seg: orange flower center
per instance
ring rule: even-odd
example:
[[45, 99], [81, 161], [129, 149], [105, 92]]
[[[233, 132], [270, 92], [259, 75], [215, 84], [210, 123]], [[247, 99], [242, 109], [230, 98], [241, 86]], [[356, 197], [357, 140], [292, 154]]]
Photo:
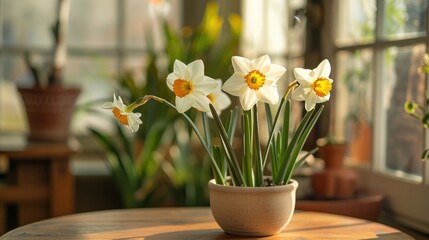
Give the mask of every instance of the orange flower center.
[[112, 111], [116, 119], [122, 124], [126, 126], [128, 126], [129, 122], [128, 124], [128, 119], [126, 115], [121, 114], [121, 113], [120, 109], [116, 108], [115, 109], [114, 107]]
[[313, 82], [312, 90], [316, 93], [316, 95], [320, 97], [323, 97], [329, 94], [332, 88], [332, 83], [326, 78], [322, 78], [324, 77], [320, 78], [319, 78]]
[[173, 84], [173, 91], [175, 94], [177, 96], [181, 98], [186, 96], [193, 91], [193, 87], [191, 82], [181, 79], [176, 79]]
[[258, 71], [258, 70], [254, 70], [250, 72], [244, 77], [246, 82], [250, 89], [257, 90], [264, 85], [265, 81], [265, 75]]

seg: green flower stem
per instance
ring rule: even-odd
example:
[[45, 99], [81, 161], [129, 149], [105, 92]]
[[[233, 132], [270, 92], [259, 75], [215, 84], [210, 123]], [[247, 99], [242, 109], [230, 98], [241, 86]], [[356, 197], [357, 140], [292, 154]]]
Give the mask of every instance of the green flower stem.
[[254, 154], [255, 160], [254, 164], [255, 166], [255, 186], [263, 186], [264, 182], [263, 181], [263, 168], [262, 153], [260, 143], [259, 133], [259, 129], [258, 112], [257, 107], [255, 104], [253, 111], [253, 122], [254, 130], [253, 128], [254, 136], [254, 146], [255, 152], [254, 150], [255, 156]]
[[206, 112], [202, 112], [202, 119], [204, 131], [206, 139], [206, 142], [208, 146], [210, 146], [212, 145], [211, 140], [211, 136], [209, 126], [207, 113]]
[[228, 164], [230, 168], [231, 176], [235, 185], [240, 186], [247, 186], [242, 173], [238, 164], [238, 161], [227, 134], [225, 129], [216, 112], [212, 104], [209, 104], [210, 109], [211, 111], [216, 125], [222, 141], [223, 146], [227, 155], [227, 159], [230, 163]]
[[[186, 114], [182, 113], [180, 113], [192, 128], [193, 129], [210, 158], [215, 171], [215, 178], [221, 180], [220, 184], [225, 185], [226, 183], [219, 168], [213, 155], [212, 152], [211, 148], [206, 143], [204, 138], [197, 127], [193, 122]], [[137, 106], [133, 108], [135, 108], [142, 105], [148, 101], [148, 100], [152, 99], [159, 102], [164, 104], [172, 108], [177, 111], [177, 108], [172, 104], [166, 100], [162, 98], [152, 95], [147, 95], [135, 101], [136, 105]]]
[[243, 118], [243, 128], [244, 134], [243, 145], [244, 149], [243, 154], [243, 161], [242, 166], [243, 170], [244, 178], [248, 186], [254, 186], [253, 175], [253, 165], [252, 160], [253, 154], [253, 146], [252, 142], [253, 140], [252, 119], [252, 114], [251, 110], [247, 110], [249, 111], [244, 111]]
[[295, 81], [291, 82], [288, 87], [287, 90], [282, 98], [278, 109], [276, 113], [275, 118], [270, 131], [269, 138], [268, 143], [267, 141], [267, 146], [264, 158], [263, 167], [265, 167], [267, 161], [270, 148], [273, 139], [274, 133], [275, 128], [281, 111], [286, 100], [289, 94], [294, 88], [294, 87], [298, 85], [298, 83], [295, 79]]
[[[275, 178], [277, 171], [277, 164], [278, 160], [276, 148], [277, 143], [269, 145], [270, 149], [270, 150], [272, 166], [272, 179], [276, 179]], [[273, 121], [271, 112], [271, 108], [269, 104], [265, 102], [264, 107], [265, 105], [266, 118], [268, 130], [271, 134], [271, 132], [273, 128]], [[266, 159], [264, 159], [263, 163], [263, 167], [264, 167]]]

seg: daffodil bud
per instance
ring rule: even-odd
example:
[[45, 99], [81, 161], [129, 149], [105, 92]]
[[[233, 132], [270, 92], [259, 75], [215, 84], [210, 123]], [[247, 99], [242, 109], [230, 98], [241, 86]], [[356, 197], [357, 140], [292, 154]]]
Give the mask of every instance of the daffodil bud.
[[404, 110], [408, 113], [410, 114], [415, 113], [416, 108], [418, 107], [416, 103], [411, 101], [406, 101], [404, 105]]

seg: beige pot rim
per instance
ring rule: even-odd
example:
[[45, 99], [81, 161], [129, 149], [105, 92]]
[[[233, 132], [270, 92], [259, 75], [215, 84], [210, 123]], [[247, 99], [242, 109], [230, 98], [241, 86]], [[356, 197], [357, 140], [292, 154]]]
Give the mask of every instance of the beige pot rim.
[[253, 187], [231, 186], [227, 186], [216, 184], [216, 183], [215, 179], [211, 179], [208, 184], [209, 189], [215, 190], [217, 191], [228, 192], [253, 193], [257, 192], [262, 193], [272, 193], [286, 191], [284, 190], [291, 191], [297, 188], [298, 187], [298, 183], [295, 179], [290, 179], [289, 183], [284, 185], [275, 186], [259, 187]]

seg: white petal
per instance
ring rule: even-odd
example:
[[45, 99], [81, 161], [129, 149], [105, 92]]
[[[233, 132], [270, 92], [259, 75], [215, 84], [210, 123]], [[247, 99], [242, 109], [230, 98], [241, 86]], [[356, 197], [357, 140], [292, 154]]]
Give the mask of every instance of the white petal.
[[215, 91], [218, 86], [219, 82], [214, 79], [209, 77], [203, 76], [203, 81], [197, 82], [194, 86], [197, 91], [201, 91], [206, 96], [211, 93]]
[[174, 63], [174, 70], [173, 72], [177, 74], [179, 78], [182, 78], [187, 80], [188, 77], [189, 79], [190, 73], [188, 67], [182, 62], [181, 61], [176, 59]]
[[300, 68], [295, 68], [294, 71], [294, 75], [297, 81], [301, 84], [310, 83], [312, 84], [314, 80], [310, 75], [311, 71], [311, 70]]
[[233, 56], [232, 59], [232, 63], [234, 71], [235, 72], [239, 72], [246, 73], [246, 74], [252, 70], [251, 67], [251, 61], [246, 58], [238, 56]]
[[204, 64], [202, 60], [195, 60], [188, 65], [188, 68], [190, 72], [190, 79], [186, 79], [189, 81], [196, 82], [202, 81], [204, 76]]
[[266, 79], [273, 82], [274, 83], [278, 81], [283, 75], [286, 71], [286, 70], [287, 69], [282, 66], [274, 64], [271, 64], [270, 67], [267, 72], [264, 73], [266, 77]]
[[139, 128], [139, 126], [142, 122], [140, 118], [139, 117], [138, 118], [136, 113], [131, 113], [127, 115], [128, 123], [129, 125], [126, 127], [132, 132], [137, 132]]
[[267, 55], [263, 55], [251, 61], [252, 64], [254, 69], [262, 70], [264, 67], [268, 65], [269, 66], [271, 62], [269, 56]]
[[307, 94], [309, 90], [305, 88], [304, 88], [301, 86], [299, 86], [299, 87], [292, 91], [292, 96], [291, 94], [292, 99], [296, 100], [297, 101], [304, 101], [306, 98], [305, 97]]
[[[120, 105], [124, 105], [123, 102], [122, 98], [119, 96], [118, 97], [117, 102], [121, 103], [120, 104]], [[115, 103], [115, 100], [114, 101]]]
[[247, 111], [249, 110], [257, 103], [258, 99], [257, 99], [255, 91], [249, 89], [240, 94], [240, 100], [243, 110]]
[[173, 87], [174, 81], [178, 79], [178, 75], [177, 77], [176, 73], [172, 72], [174, 73], [170, 73], [167, 77], [167, 85], [170, 90], [173, 91]]
[[192, 106], [192, 102], [188, 95], [187, 97], [179, 98], [181, 97], [176, 97], [175, 100], [177, 110], [179, 113], [183, 113], [190, 109]]
[[111, 102], [108, 102], [104, 103], [102, 107], [108, 109], [110, 109], [114, 108], [114, 104]]
[[278, 103], [279, 99], [279, 95], [276, 86], [267, 86], [269, 87], [264, 87], [259, 89], [257, 92], [258, 99], [262, 102], [271, 104], [275, 104]]
[[214, 104], [214, 105], [216, 109], [217, 110], [221, 111], [227, 108], [231, 105], [231, 101], [228, 95], [222, 92], [220, 94], [216, 96], [216, 100]]
[[328, 77], [331, 71], [331, 67], [329, 61], [326, 59], [325, 59], [318, 65], [316, 69], [314, 69], [315, 76], [314, 76], [316, 79], [322, 77]]
[[198, 95], [196, 94], [192, 96], [193, 100], [193, 104], [192, 106], [198, 110], [204, 112], [209, 112], [210, 110], [209, 106], [210, 102], [209, 97], [208, 99], [206, 95]]
[[228, 93], [234, 96], [239, 96], [244, 88], [249, 88], [244, 80], [244, 76], [241, 75], [243, 74], [235, 73], [223, 84], [222, 89], [223, 90]]
[[327, 94], [327, 95], [323, 97], [319, 97], [318, 95], [316, 102], [316, 103], [320, 103], [328, 101], [330, 98], [330, 94]]
[[305, 102], [305, 108], [307, 112], [311, 110], [315, 107], [317, 98], [317, 95], [313, 94], [309, 94], [308, 97]]

